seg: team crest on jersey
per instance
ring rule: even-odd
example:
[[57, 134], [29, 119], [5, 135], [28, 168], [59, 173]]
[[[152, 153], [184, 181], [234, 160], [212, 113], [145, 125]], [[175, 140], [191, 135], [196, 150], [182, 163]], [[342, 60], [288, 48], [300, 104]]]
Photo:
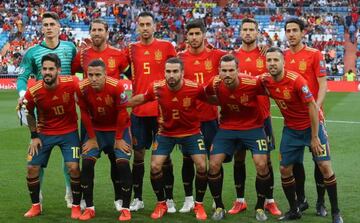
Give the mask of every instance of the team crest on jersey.
[[155, 59], [158, 63], [159, 62], [161, 61], [163, 57], [162, 53], [159, 49], [155, 51]]
[[191, 103], [191, 98], [187, 97], [186, 96], [183, 100], [183, 107], [187, 108], [190, 107]]
[[111, 97], [108, 95], [106, 95], [105, 99], [105, 103], [107, 106], [111, 106], [113, 104], [113, 100], [112, 97]]
[[244, 94], [240, 97], [240, 100], [241, 104], [246, 104], [249, 100], [249, 99], [248, 95]]
[[152, 150], [157, 150], [158, 146], [158, 142], [156, 141], [154, 141], [152, 145]]
[[291, 97], [290, 91], [287, 89], [286, 88], [283, 92], [284, 99], [289, 100]]
[[66, 92], [65, 91], [62, 97], [64, 103], [68, 103], [70, 99], [70, 94]]
[[306, 61], [303, 60], [299, 62], [299, 66], [298, 69], [302, 72], [303, 72], [307, 69], [307, 65]]
[[213, 68], [212, 61], [208, 59], [206, 60], [205, 61], [205, 68], [207, 71], [211, 71]]
[[32, 157], [33, 158], [29, 153], [27, 156], [27, 160], [28, 162], [32, 161]]
[[108, 60], [108, 66], [110, 69], [114, 69], [116, 65], [116, 62], [114, 58], [112, 57], [111, 56]]
[[257, 69], [263, 69], [264, 67], [264, 61], [260, 58], [259, 57], [256, 61], [256, 65]]

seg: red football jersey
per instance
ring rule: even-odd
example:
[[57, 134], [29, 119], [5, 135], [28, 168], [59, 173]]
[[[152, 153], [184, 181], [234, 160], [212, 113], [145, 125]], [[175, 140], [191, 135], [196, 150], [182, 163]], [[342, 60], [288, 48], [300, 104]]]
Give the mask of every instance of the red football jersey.
[[196, 108], [198, 98], [199, 99], [204, 97], [204, 89], [194, 82], [184, 79], [183, 87], [176, 91], [171, 91], [164, 80], [157, 81], [151, 84], [144, 96], [146, 101], [150, 101], [157, 100], [159, 104], [159, 114], [158, 119], [159, 129], [158, 134], [165, 136], [176, 137], [183, 137], [200, 133], [200, 123]]
[[[238, 77], [240, 82], [237, 88], [231, 91], [220, 79], [219, 76], [214, 77], [205, 88], [207, 95], [216, 95], [219, 101], [219, 105], [221, 106], [220, 119], [220, 128], [230, 130], [246, 130], [263, 127], [265, 118], [260, 111], [257, 96], [265, 94], [264, 90], [259, 79], [248, 75], [240, 74]], [[220, 83], [216, 84], [215, 83], [220, 81]]]
[[[265, 56], [261, 54], [259, 49], [257, 46], [254, 50], [250, 51], [246, 51], [240, 48], [240, 49], [233, 52], [234, 56], [239, 60], [239, 67], [238, 65], [239, 72], [244, 73], [248, 75], [255, 76], [257, 76], [266, 72], [267, 72], [266, 64], [266, 60]], [[258, 100], [260, 105], [260, 109], [264, 117], [269, 117], [270, 115], [270, 101], [268, 96], [258, 96]]]
[[[191, 80], [200, 84], [205, 84], [209, 82], [211, 78], [218, 74], [219, 61], [222, 56], [226, 54], [226, 52], [221, 50], [215, 49], [211, 49], [205, 48], [204, 51], [199, 54], [195, 54], [191, 53], [188, 49], [184, 51], [179, 53], [178, 56], [183, 61], [184, 65], [184, 78]], [[199, 112], [200, 117], [200, 121], [208, 121], [212, 120], [217, 119], [218, 115], [218, 111], [217, 107], [200, 101], [199, 100], [197, 108]]]
[[317, 78], [326, 76], [326, 71], [325, 62], [321, 53], [319, 50], [306, 46], [298, 52], [293, 54], [288, 48], [284, 53], [285, 57], [285, 68], [288, 70], [293, 71], [303, 76], [307, 82], [311, 92], [316, 100], [318, 95], [319, 87]]
[[84, 72], [84, 78], [88, 77], [87, 76], [87, 72], [88, 64], [93, 60], [97, 59], [101, 59], [105, 63], [106, 67], [106, 75], [116, 79], [120, 79], [120, 74], [127, 70], [128, 62], [125, 55], [121, 50], [111, 46], [107, 44], [107, 47], [102, 51], [95, 51], [92, 47], [88, 47], [84, 49], [80, 49], [80, 50], [76, 55], [72, 63], [71, 71], [73, 75], [77, 72]]
[[85, 79], [79, 83], [80, 92], [78, 97], [79, 101], [78, 103], [81, 109], [82, 119], [90, 138], [96, 137], [94, 130], [101, 131], [116, 131], [116, 138], [122, 138], [122, 134], [124, 129], [130, 126], [130, 120], [126, 108], [126, 104], [128, 99], [123, 86], [120, 81], [110, 77], [106, 77], [106, 81], [103, 89], [98, 92], [91, 87], [89, 79]]
[[34, 115], [35, 109], [37, 113], [37, 128], [39, 132], [45, 135], [53, 135], [66, 134], [74, 131], [78, 129], [76, 108], [75, 103], [75, 96], [78, 83], [78, 78], [71, 76], [58, 76], [58, 86], [54, 89], [47, 89], [42, 80], [36, 82], [34, 86], [31, 87], [26, 91], [25, 98], [28, 101], [26, 107], [30, 114]]
[[[132, 79], [133, 91], [133, 95], [141, 94], [145, 93], [148, 88], [150, 83], [164, 78], [165, 66], [166, 59], [176, 56], [176, 52], [174, 47], [169, 41], [154, 39], [152, 43], [148, 45], [145, 45], [140, 42], [130, 44], [126, 51], [127, 58], [131, 67]], [[140, 106], [135, 107], [132, 111], [133, 114], [144, 117], [149, 116], [158, 116], [158, 106], [156, 101], [150, 102]]]
[[305, 79], [300, 75], [290, 71], [285, 70], [283, 79], [279, 82], [274, 81], [270, 75], [264, 75], [262, 78], [263, 84], [266, 89], [268, 93], [275, 101], [280, 109], [281, 112], [284, 117], [284, 122], [286, 126], [292, 129], [299, 130], [303, 130], [310, 127], [311, 125], [309, 114], [309, 110], [307, 104], [308, 103], [314, 100], [311, 92], [308, 87]]

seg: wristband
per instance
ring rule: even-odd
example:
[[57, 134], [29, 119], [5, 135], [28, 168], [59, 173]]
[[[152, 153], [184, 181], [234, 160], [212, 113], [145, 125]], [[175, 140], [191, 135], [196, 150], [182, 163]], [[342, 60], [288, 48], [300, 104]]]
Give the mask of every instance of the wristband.
[[33, 132], [31, 132], [31, 139], [38, 138], [39, 138], [39, 136], [37, 132], [35, 131]]

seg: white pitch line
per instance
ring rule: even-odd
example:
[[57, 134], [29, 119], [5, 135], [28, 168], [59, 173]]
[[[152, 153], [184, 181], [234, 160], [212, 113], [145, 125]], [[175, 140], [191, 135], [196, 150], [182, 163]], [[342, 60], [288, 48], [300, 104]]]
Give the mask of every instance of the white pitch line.
[[[349, 121], [333, 120], [329, 120], [325, 119], [325, 123], [335, 123], [350, 124], [360, 124], [360, 122], [358, 121]], [[272, 118], [277, 119], [283, 119], [283, 117], [275, 116], [271, 116]]]

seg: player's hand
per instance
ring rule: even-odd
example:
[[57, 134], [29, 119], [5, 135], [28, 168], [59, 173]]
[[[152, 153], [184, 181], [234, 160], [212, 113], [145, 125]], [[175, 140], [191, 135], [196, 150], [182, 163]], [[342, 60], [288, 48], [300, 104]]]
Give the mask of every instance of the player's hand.
[[99, 148], [96, 138], [91, 138], [87, 140], [82, 146], [82, 153], [85, 154], [90, 150], [95, 148]]
[[116, 139], [115, 142], [114, 148], [117, 149], [118, 149], [129, 155], [130, 155], [132, 150], [131, 145], [128, 144], [125, 140], [121, 139]]
[[260, 44], [258, 46], [259, 51], [260, 49], [260, 54], [264, 56], [265, 56], [267, 51], [269, 48], [269, 46]]
[[38, 154], [38, 150], [42, 147], [42, 143], [40, 139], [41, 138], [32, 138], [28, 150], [28, 154], [31, 156], [37, 155]]
[[312, 152], [315, 156], [319, 156], [322, 155], [323, 151], [323, 148], [321, 144], [320, 140], [318, 136], [314, 136], [316, 137], [312, 137], [311, 142], [311, 148]]

